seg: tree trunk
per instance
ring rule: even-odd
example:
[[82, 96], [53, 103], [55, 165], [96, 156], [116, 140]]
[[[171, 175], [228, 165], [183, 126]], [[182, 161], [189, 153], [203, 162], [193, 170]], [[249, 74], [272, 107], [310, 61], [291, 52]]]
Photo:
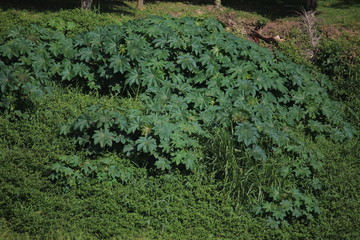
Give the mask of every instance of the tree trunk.
[[216, 8], [220, 8], [221, 6], [221, 0], [215, 0], [214, 3], [214, 4]]
[[137, 0], [137, 9], [141, 10], [144, 9], [144, 0]]
[[317, 0], [306, 0], [306, 10], [309, 11], [315, 11], [317, 7]]
[[93, 0], [81, 0], [81, 8], [87, 10], [91, 9], [93, 2]]

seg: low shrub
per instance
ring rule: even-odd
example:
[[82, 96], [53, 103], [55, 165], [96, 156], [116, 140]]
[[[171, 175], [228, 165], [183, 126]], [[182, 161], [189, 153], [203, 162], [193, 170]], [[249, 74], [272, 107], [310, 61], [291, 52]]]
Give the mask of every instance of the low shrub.
[[[332, 100], [327, 91], [329, 82], [325, 76], [307, 69], [290, 61], [280, 53], [273, 54], [269, 51], [226, 32], [221, 24], [214, 19], [174, 18], [151, 17], [128, 22], [120, 26], [107, 26], [72, 37], [65, 36], [71, 29], [71, 24], [65, 24], [61, 31], [35, 26], [27, 29], [17, 28], [9, 33], [0, 47], [0, 92], [2, 111], [20, 110], [32, 116], [49, 97], [46, 89], [55, 89], [57, 84], [63, 87], [76, 86], [88, 93], [103, 97], [110, 96], [133, 98], [133, 103], [140, 101], [139, 108], [133, 109], [90, 101], [84, 109], [84, 103], [78, 115], [67, 116], [61, 129], [62, 141], [74, 144], [70, 155], [66, 150], [55, 156], [47, 157], [48, 172], [44, 171], [44, 175], [53, 179], [63, 192], [63, 186], [87, 199], [85, 206], [91, 210], [89, 215], [69, 214], [78, 216], [82, 225], [85, 220], [94, 224], [99, 221], [91, 215], [106, 215], [98, 228], [89, 229], [93, 235], [111, 237], [121, 233], [105, 228], [105, 221], [117, 221], [109, 210], [113, 208], [131, 224], [130, 229], [141, 229], [150, 226], [158, 230], [169, 222], [158, 221], [170, 212], [160, 204], [165, 213], [159, 214], [147, 224], [149, 211], [154, 203], [134, 193], [138, 200], [128, 206], [123, 197], [110, 202], [109, 209], [98, 204], [96, 195], [86, 195], [98, 189], [102, 189], [99, 199], [108, 199], [112, 193], [104, 185], [118, 186], [115, 191], [126, 189], [132, 178], [128, 177], [130, 170], [119, 159], [130, 158], [135, 163], [140, 162], [161, 179], [177, 170], [186, 175], [205, 169], [223, 183], [211, 187], [227, 190], [236, 198], [251, 205], [256, 215], [264, 217], [271, 228], [286, 227], [299, 221], [307, 223], [320, 213], [318, 197], [322, 186], [318, 177], [324, 160], [322, 154], [309, 143], [318, 136], [328, 137], [338, 142], [352, 137], [354, 129], [343, 117], [341, 103]], [[214, 229], [216, 225], [208, 222], [204, 213], [184, 220], [173, 215], [171, 228], [181, 229], [205, 222]], [[26, 210], [20, 209], [7, 214], [17, 220]], [[32, 112], [22, 106], [25, 100], [35, 105]], [[213, 208], [205, 201], [196, 198], [212, 214]], [[20, 225], [30, 221], [35, 215], [27, 215], [27, 219], [17, 225], [20, 232]], [[102, 158], [110, 153], [118, 160]], [[146, 184], [157, 184], [148, 179]], [[211, 231], [207, 228], [195, 231]], [[177, 216], [184, 210], [175, 211]]]
[[326, 74], [332, 79], [334, 84], [333, 92], [339, 99], [345, 100], [359, 96], [360, 83], [359, 78], [360, 70], [360, 55], [359, 57], [360, 49], [359, 47], [360, 39], [350, 42], [348, 40], [340, 39], [338, 40], [324, 39], [319, 47], [314, 63], [318, 66], [321, 71]]
[[335, 40], [329, 39], [323, 39], [319, 47], [314, 63], [320, 70], [320, 71], [329, 76], [333, 85], [331, 92], [332, 96], [345, 102], [350, 107], [344, 111], [347, 111], [354, 124], [358, 124], [359, 120], [358, 116], [360, 112], [360, 104], [359, 100], [360, 92], [360, 47], [359, 49], [360, 38], [355, 38], [351, 41], [344, 39], [339, 39]]

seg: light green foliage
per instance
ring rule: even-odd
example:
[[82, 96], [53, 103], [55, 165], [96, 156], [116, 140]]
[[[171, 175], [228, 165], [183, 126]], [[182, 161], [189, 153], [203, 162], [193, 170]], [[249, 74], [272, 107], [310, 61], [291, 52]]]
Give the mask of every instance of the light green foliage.
[[94, 178], [110, 186], [117, 182], [127, 183], [131, 179], [135, 178], [133, 169], [125, 164], [123, 160], [112, 157], [103, 158], [96, 160], [91, 160], [84, 161], [81, 157], [77, 156], [61, 156], [59, 160], [50, 167], [53, 173], [49, 176], [51, 180], [56, 181], [60, 183], [63, 182], [64, 187], [74, 187], [85, 182], [87, 178]]
[[326, 22], [328, 24], [333, 24], [341, 26], [348, 28], [354, 28], [359, 29], [360, 25], [360, 18], [358, 13], [360, 9], [360, 5], [358, 1], [329, 0], [319, 1], [319, 6], [317, 10], [321, 13], [319, 17], [320, 17], [322, 21]]
[[48, 12], [44, 13], [40, 12], [35, 12], [23, 10], [22, 11], [13, 9], [7, 10], [5, 11], [0, 9], [0, 22], [2, 23], [0, 27], [0, 36], [6, 35], [10, 31], [15, 27], [13, 26], [29, 27], [33, 24], [37, 24], [46, 27], [50, 27], [57, 30], [61, 31], [68, 36], [73, 36], [79, 33], [92, 30], [98, 26], [112, 24], [116, 23], [115, 19], [108, 16], [97, 14], [91, 11], [85, 11], [81, 9], [63, 10], [56, 12]]
[[[102, 106], [92, 105], [70, 125], [65, 125], [60, 129], [63, 135], [70, 135], [78, 146], [92, 154], [98, 154], [104, 149], [136, 158], [145, 158], [162, 170], [170, 170], [175, 166], [184, 166], [188, 170], [194, 171], [204, 156], [203, 145], [207, 145], [214, 130], [218, 128], [229, 129], [235, 140], [233, 149], [242, 152], [238, 157], [250, 159], [253, 163], [246, 166], [245, 171], [271, 158], [286, 156], [292, 160], [286, 166], [288, 173], [282, 177], [293, 179], [294, 188], [285, 185], [283, 190], [289, 198], [274, 197], [273, 189], [279, 187], [277, 182], [270, 183], [269, 198], [256, 212], [260, 214], [270, 214], [269, 225], [276, 228], [280, 220], [287, 223], [285, 218], [300, 217], [305, 214], [309, 220], [319, 212], [317, 202], [313, 195], [317, 189], [309, 190], [307, 182], [314, 178], [320, 159], [316, 149], [309, 149], [297, 135], [300, 131], [308, 132], [310, 136], [322, 135], [329, 136], [335, 141], [342, 141], [352, 136], [354, 130], [343, 118], [340, 104], [331, 100], [326, 91], [327, 80], [324, 76], [310, 72], [303, 67], [293, 63], [280, 54], [274, 55], [268, 51], [226, 32], [220, 23], [211, 19], [202, 20], [190, 18], [179, 19], [154, 17], [131, 21], [120, 26], [107, 26], [69, 39], [62, 33], [37, 26], [27, 29], [16, 28], [8, 35], [0, 49], [3, 68], [0, 79], [2, 104], [5, 109], [15, 108], [18, 100], [40, 100], [54, 81], [72, 85], [79, 85], [88, 90], [96, 90], [103, 94], [111, 93], [128, 97], [137, 96], [142, 102], [145, 110], [110, 111]], [[71, 179], [81, 178], [76, 171], [59, 165], [53, 169], [56, 173]], [[294, 201], [294, 207], [281, 208], [282, 201]], [[26, 73], [24, 80], [14, 77], [21, 73]], [[28, 47], [23, 49], [25, 43]]]

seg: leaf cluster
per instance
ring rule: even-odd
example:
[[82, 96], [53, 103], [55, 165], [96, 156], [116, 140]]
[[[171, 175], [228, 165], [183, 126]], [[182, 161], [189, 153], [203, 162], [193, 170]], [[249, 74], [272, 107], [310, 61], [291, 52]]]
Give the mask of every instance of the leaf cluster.
[[53, 181], [55, 181], [67, 188], [75, 187], [82, 184], [91, 179], [95, 179], [98, 181], [103, 183], [108, 186], [111, 186], [115, 183], [119, 182], [124, 184], [128, 182], [135, 177], [133, 169], [129, 166], [126, 166], [123, 162], [116, 158], [111, 157], [96, 159], [98, 160], [85, 160], [78, 156], [60, 156], [58, 161], [54, 163], [51, 167], [52, 174], [48, 177]]
[[[107, 26], [69, 38], [62, 33], [36, 26], [29, 29], [18, 28], [11, 31], [0, 46], [0, 95], [2, 108], [10, 108], [17, 99], [26, 98], [37, 100], [51, 84], [56, 83], [66, 86], [81, 86], [83, 90], [128, 97], [136, 97], [142, 101], [145, 110], [110, 110], [97, 106], [91, 106], [70, 125], [63, 126], [62, 133], [72, 137], [79, 148], [94, 152], [102, 150], [119, 152], [132, 157], [143, 157], [162, 170], [168, 170], [176, 166], [185, 166], [187, 170], [195, 170], [201, 160], [212, 158], [204, 150], [216, 129], [226, 129], [234, 140], [233, 151], [241, 153], [236, 156], [251, 159], [254, 166], [263, 164], [269, 159], [280, 155], [288, 157], [293, 163], [287, 164], [290, 174], [284, 176], [284, 182], [288, 178], [295, 179], [296, 189], [311, 178], [316, 171], [308, 166], [318, 160], [317, 155], [307, 150], [298, 132], [314, 137], [321, 135], [328, 136], [335, 141], [342, 141], [353, 136], [354, 128], [344, 120], [341, 103], [332, 100], [327, 92], [329, 85], [326, 77], [290, 61], [280, 53], [273, 53], [226, 31], [218, 21], [211, 19], [148, 17], [127, 22], [120, 26]], [[285, 219], [296, 210], [288, 210], [276, 214], [269, 225], [277, 226], [277, 221]], [[281, 204], [270, 193], [270, 200], [261, 206], [259, 213], [275, 213], [264, 206], [268, 203]], [[299, 200], [301, 206], [308, 207], [303, 198], [313, 196], [310, 190]], [[301, 214], [312, 213], [310, 208]], [[64, 175], [64, 168], [58, 172]]]

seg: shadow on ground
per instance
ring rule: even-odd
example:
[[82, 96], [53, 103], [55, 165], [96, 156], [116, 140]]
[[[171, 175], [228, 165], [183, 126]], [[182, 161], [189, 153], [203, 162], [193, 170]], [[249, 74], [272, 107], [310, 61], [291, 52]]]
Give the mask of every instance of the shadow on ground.
[[331, 4], [330, 7], [335, 8], [343, 8], [343, 9], [352, 7], [352, 6], [356, 5], [360, 6], [360, 1], [358, 0], [338, 0], [338, 2]]
[[[33, 1], [25, 0], [11, 0], [9, 1], [0, 1], [0, 8], [4, 10], [9, 9], [27, 10], [31, 11], [40, 12], [55, 12], [55, 11], [71, 9], [78, 8], [80, 7], [80, 0], [31, 0]], [[133, 11], [132, 7], [131, 7], [122, 0], [94, 0], [93, 9], [101, 11], [103, 13], [115, 13], [129, 15], [133, 15], [132, 11]]]
[[[296, 11], [301, 11], [301, 4], [306, 0], [222, 0], [222, 5], [226, 7], [231, 8], [235, 10], [243, 11], [255, 13], [274, 20], [275, 19], [297, 15]], [[151, 3], [155, 4], [158, 2], [181, 2], [190, 4], [195, 5], [213, 5], [215, 0], [190, 0], [186, 1], [176, 0], [145, 0], [146, 3]]]

